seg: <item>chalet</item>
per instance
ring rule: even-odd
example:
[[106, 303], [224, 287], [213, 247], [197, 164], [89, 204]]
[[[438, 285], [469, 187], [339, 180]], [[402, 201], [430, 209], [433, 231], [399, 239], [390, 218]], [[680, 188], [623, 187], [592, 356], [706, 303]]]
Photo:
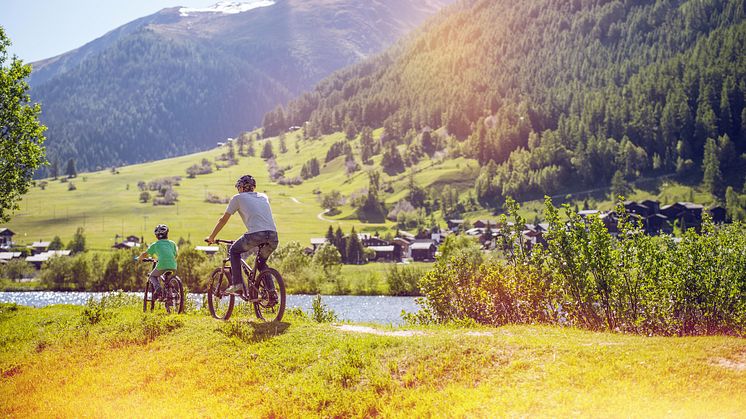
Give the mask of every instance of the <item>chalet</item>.
[[651, 212], [651, 214], [658, 214], [660, 211], [660, 203], [657, 201], [648, 199], [646, 200], [641, 201], [641, 204], [648, 208]]
[[704, 207], [702, 205], [685, 202], [678, 202], [674, 204], [665, 206], [661, 208], [660, 213], [668, 218], [670, 222], [678, 224], [682, 231], [685, 231], [690, 228], [695, 228], [696, 231], [699, 231], [702, 220], [702, 212]]
[[619, 233], [619, 218], [618, 214], [614, 211], [609, 211], [611, 212], [606, 212], [600, 215], [600, 219], [603, 223], [609, 233], [615, 236]]
[[375, 257], [373, 261], [395, 261], [395, 245], [382, 245], [380, 246], [367, 246], [368, 249], [375, 251]]
[[7, 250], [13, 247], [13, 243], [12, 238], [15, 234], [14, 232], [7, 228], [0, 228], [0, 249]]
[[36, 255], [39, 254], [46, 252], [51, 242], [41, 241], [36, 241], [38, 242], [34, 242], [28, 247], [32, 249], [32, 254]]
[[475, 228], [481, 228], [485, 229], [488, 227], [492, 228], [490, 229], [494, 229], [496, 228], [498, 223], [496, 221], [492, 220], [476, 220], [473, 224], [474, 229]]
[[50, 251], [46, 251], [26, 257], [26, 262], [31, 263], [37, 270], [40, 269], [43, 263], [54, 257], [62, 257], [71, 255], [71, 250], [52, 250]]
[[653, 210], [644, 204], [633, 201], [626, 201], [624, 204], [625, 210], [631, 214], [636, 214], [644, 218], [648, 217], [654, 214]]
[[[139, 248], [141, 245], [141, 238], [133, 235], [129, 235], [125, 240], [121, 242], [115, 243], [112, 247], [116, 249], [126, 249]], [[115, 236], [115, 241], [119, 239], [119, 235]]]
[[310, 240], [313, 253], [315, 253], [317, 249], [323, 245], [324, 244], [329, 243], [328, 239], [324, 237], [320, 238], [311, 238], [311, 240]]
[[585, 219], [592, 215], [599, 215], [602, 213], [598, 210], [580, 210], [582, 211], [578, 211], [578, 215], [582, 218]]
[[415, 241], [416, 240], [416, 236], [412, 234], [405, 231], [399, 231], [398, 233], [398, 237], [408, 241], [411, 243]]
[[447, 225], [449, 230], [454, 231], [461, 229], [465, 222], [465, 220], [461, 219], [449, 219], [451, 220], [447, 220]]
[[718, 224], [724, 224], [727, 220], [727, 213], [724, 207], [718, 205], [718, 206], [709, 207], [708, 211], [712, 218], [713, 223]]
[[396, 237], [390, 242], [394, 247], [394, 260], [400, 260], [411, 257], [410, 246], [412, 242], [404, 238], [400, 237]]
[[387, 241], [380, 238], [381, 237], [360, 234], [359, 237], [363, 246], [367, 247], [380, 246], [387, 246], [391, 244]]
[[418, 261], [434, 261], [437, 248], [435, 244], [432, 240], [418, 240], [410, 245], [410, 249], [413, 260]]
[[20, 258], [22, 254], [21, 252], [0, 252], [0, 264], [5, 263], [6, 263], [11, 260]]
[[654, 236], [662, 233], [667, 234], [671, 234], [673, 230], [671, 225], [667, 217], [661, 214], [654, 214], [646, 218], [642, 219], [642, 223], [645, 233], [649, 235]]

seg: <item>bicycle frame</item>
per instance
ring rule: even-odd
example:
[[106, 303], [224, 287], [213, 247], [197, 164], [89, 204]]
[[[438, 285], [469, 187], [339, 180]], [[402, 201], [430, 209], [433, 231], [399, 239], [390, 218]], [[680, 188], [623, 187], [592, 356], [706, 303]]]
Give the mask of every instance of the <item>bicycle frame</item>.
[[[250, 267], [243, 258], [240, 259], [241, 267], [240, 267], [245, 275], [242, 275], [242, 281], [244, 286], [242, 294], [235, 294], [245, 301], [254, 303], [259, 301], [257, 288], [254, 284], [257, 270], [257, 262], [261, 249], [266, 244], [259, 244], [256, 253], [254, 267]], [[230, 258], [223, 258], [222, 270], [229, 266]], [[228, 245], [231, 245], [235, 242], [224, 240], [216, 240], [216, 243], [220, 243]], [[254, 291], [256, 297], [252, 298], [250, 291]], [[230, 269], [234, 269], [231, 265]]]

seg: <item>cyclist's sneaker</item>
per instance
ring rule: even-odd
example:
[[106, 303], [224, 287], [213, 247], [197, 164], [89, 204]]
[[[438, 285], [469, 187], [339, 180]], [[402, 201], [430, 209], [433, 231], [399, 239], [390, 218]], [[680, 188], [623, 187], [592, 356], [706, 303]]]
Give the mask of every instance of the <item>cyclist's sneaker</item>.
[[225, 290], [223, 294], [230, 295], [241, 295], [243, 292], [243, 287], [242, 283], [237, 285], [232, 285]]
[[269, 292], [268, 306], [271, 307], [275, 305], [279, 302], [277, 293], [274, 289], [273, 291]]

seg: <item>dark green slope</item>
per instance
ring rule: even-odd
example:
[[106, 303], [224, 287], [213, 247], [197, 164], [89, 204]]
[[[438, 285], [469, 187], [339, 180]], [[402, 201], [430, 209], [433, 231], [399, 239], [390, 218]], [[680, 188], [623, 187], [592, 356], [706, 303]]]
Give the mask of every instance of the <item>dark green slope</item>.
[[746, 150], [744, 103], [746, 95], [746, 30], [744, 2], [740, 0], [574, 1], [531, 0], [507, 1], [467, 0], [450, 7], [406, 40], [377, 57], [334, 74], [282, 111], [266, 114], [264, 127], [269, 133], [308, 121], [307, 134], [325, 133], [349, 127], [384, 126], [391, 139], [402, 139], [410, 129], [443, 127], [461, 142], [461, 151], [486, 165], [477, 183], [477, 195], [483, 203], [499, 204], [506, 195], [522, 198], [607, 184], [617, 171], [628, 181], [641, 176], [675, 172], [693, 179], [700, 175], [706, 139], [713, 138], [722, 174], [713, 192], [720, 195], [727, 183], [743, 186], [743, 161], [737, 156]]

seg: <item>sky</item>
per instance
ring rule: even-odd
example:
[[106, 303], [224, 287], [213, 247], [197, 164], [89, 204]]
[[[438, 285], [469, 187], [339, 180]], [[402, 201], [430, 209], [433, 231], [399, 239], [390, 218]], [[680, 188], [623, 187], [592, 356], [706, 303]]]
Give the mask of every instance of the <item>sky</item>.
[[27, 63], [55, 56], [79, 47], [132, 20], [152, 14], [164, 8], [177, 6], [194, 7], [205, 7], [215, 4], [219, 0], [47, 0], [0, 0], [0, 23], [12, 43], [9, 50], [10, 56], [14, 54]]

